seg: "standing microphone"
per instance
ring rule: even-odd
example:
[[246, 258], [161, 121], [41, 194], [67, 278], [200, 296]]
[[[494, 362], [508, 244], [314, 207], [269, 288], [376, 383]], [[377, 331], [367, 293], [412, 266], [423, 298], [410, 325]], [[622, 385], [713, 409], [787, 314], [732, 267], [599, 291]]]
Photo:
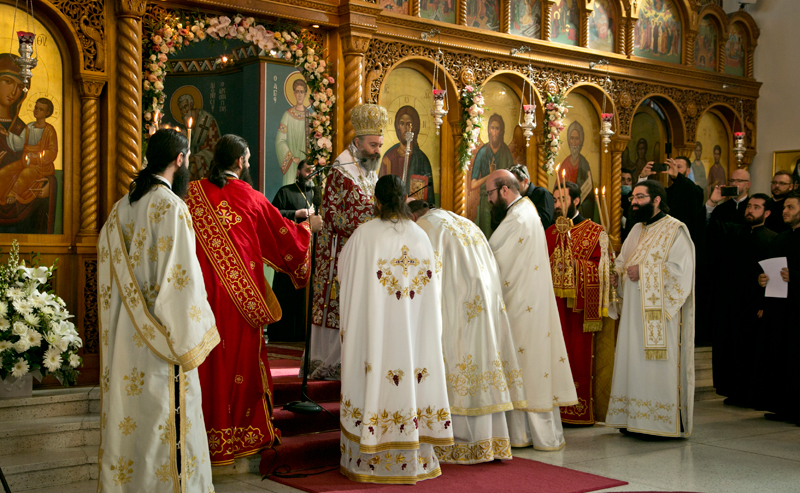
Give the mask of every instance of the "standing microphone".
[[356, 164], [356, 160], [351, 162], [341, 163], [334, 162], [333, 164], [324, 166], [317, 166], [316, 170], [309, 174], [306, 180], [310, 180], [318, 174], [322, 172], [323, 170], [350, 164]]

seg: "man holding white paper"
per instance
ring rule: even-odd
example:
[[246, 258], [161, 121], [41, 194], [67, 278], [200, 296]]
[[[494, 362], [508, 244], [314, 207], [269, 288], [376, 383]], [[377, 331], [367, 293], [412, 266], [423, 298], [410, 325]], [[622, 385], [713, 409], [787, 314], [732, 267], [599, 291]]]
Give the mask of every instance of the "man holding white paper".
[[797, 308], [800, 304], [800, 288], [796, 280], [800, 277], [800, 194], [793, 193], [784, 200], [783, 218], [789, 229], [778, 235], [771, 244], [769, 260], [774, 260], [782, 257], [786, 258], [786, 267], [780, 270], [779, 279], [776, 275], [761, 274], [758, 279], [760, 285], [769, 289], [773, 283], [785, 283], [787, 296], [783, 298], [766, 297], [764, 301], [764, 336], [772, 345], [757, 362], [762, 374], [761, 383], [764, 390], [765, 408], [773, 413], [766, 413], [764, 417], [770, 420], [796, 423], [800, 422], [800, 368], [796, 363], [796, 349], [800, 341], [800, 333], [797, 329]]

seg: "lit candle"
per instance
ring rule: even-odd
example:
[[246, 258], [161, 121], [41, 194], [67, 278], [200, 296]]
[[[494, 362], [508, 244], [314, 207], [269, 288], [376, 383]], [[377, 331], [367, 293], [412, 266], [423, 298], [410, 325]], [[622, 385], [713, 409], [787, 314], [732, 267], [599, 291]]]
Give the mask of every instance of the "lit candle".
[[158, 130], [159, 128], [160, 113], [158, 109], [155, 110], [154, 116], [153, 123], [155, 130]]
[[192, 117], [189, 117], [187, 124], [187, 137], [189, 141], [190, 147], [191, 145], [191, 139], [192, 125], [193, 121]]
[[595, 198], [599, 208], [599, 215], [601, 223], [601, 224], [605, 229], [606, 227], [605, 220], [604, 216], [602, 212], [602, 207], [600, 198], [600, 194], [597, 187], [595, 187], [594, 190]]
[[605, 186], [602, 187], [601, 193], [602, 203], [600, 211], [604, 218], [604, 226], [607, 230], [610, 225], [610, 218], [608, 212], [608, 205], [606, 201], [605, 190]]

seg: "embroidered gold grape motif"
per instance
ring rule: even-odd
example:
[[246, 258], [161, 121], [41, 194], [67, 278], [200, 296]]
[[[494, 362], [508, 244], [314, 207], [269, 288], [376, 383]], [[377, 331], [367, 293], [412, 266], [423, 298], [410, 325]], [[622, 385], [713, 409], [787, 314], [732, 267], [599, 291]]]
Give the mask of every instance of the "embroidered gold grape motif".
[[399, 369], [394, 371], [390, 370], [387, 373], [387, 374], [386, 378], [391, 382], [398, 386], [401, 381], [403, 376], [404, 376], [404, 372]]

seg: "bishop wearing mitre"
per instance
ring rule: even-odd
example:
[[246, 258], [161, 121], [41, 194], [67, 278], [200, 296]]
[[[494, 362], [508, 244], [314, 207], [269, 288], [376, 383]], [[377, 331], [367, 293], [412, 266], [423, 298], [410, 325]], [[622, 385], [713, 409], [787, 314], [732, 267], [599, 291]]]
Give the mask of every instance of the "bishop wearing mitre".
[[527, 407], [522, 378], [522, 373], [504, 301], [497, 263], [487, 240], [476, 224], [454, 213], [440, 209], [430, 209], [425, 201], [414, 201], [409, 204], [418, 226], [424, 230], [431, 241], [435, 253], [441, 257], [443, 284], [441, 307], [443, 324], [442, 338], [447, 379], [447, 389], [453, 423], [454, 445], [435, 448], [439, 460], [446, 463], [471, 464], [512, 458], [505, 411]]
[[571, 406], [578, 402], [559, 318], [553, 287], [544, 229], [535, 207], [528, 197], [520, 197], [518, 180], [507, 170], [498, 170], [490, 175], [486, 186], [493, 217], [504, 217], [489, 242], [498, 263], [504, 298], [513, 335], [523, 372], [523, 379], [528, 405], [525, 409], [508, 411], [507, 416], [512, 447], [532, 446], [539, 450], [560, 450], [565, 444], [558, 406]]
[[405, 188], [401, 179], [394, 175], [384, 175], [375, 187], [376, 217], [357, 228], [342, 251], [339, 261], [341, 300], [342, 377], [340, 415], [341, 441], [340, 471], [351, 480], [362, 482], [411, 484], [439, 476], [441, 471], [434, 448], [453, 445], [453, 429], [446, 387], [444, 362], [442, 357], [441, 262], [424, 231], [415, 224], [405, 203]]
[[341, 371], [341, 345], [338, 332], [340, 327], [340, 280], [337, 263], [343, 248], [357, 227], [373, 217], [373, 198], [380, 160], [380, 150], [383, 143], [383, 133], [388, 121], [388, 113], [384, 107], [373, 104], [361, 104], [352, 110], [349, 117], [356, 135], [348, 148], [339, 155], [331, 166], [320, 208], [324, 225], [319, 234], [316, 251], [317, 261], [313, 283], [314, 288], [310, 352], [310, 379], [339, 380]]

